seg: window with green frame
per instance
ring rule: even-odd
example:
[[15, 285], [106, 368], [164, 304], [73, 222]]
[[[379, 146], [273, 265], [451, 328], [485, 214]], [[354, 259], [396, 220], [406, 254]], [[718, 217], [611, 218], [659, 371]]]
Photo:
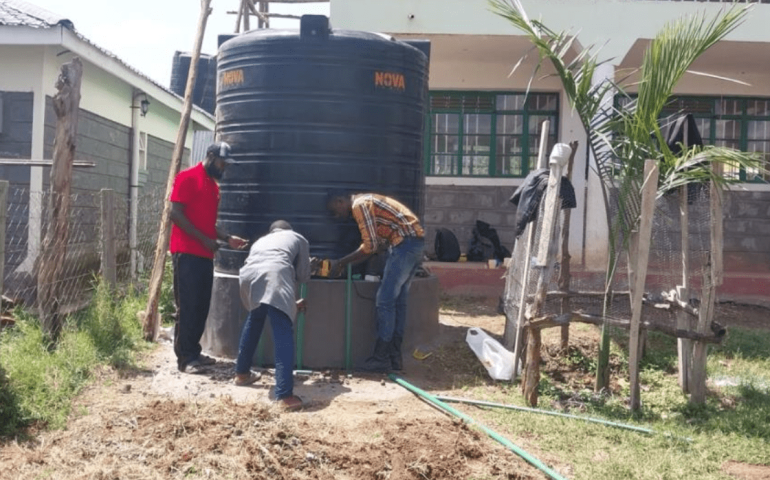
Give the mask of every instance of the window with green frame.
[[557, 93], [480, 92], [454, 91], [431, 91], [430, 96], [430, 111], [428, 117], [428, 136], [425, 155], [427, 175], [444, 176], [524, 177], [534, 168], [539, 148], [540, 124], [547, 119], [551, 121], [548, 138], [549, 150], [556, 142], [558, 126], [559, 97]]
[[[770, 98], [681, 96], [673, 98], [663, 110], [662, 117], [684, 113], [693, 114], [704, 144], [733, 148], [741, 151], [761, 153], [765, 159], [766, 169], [770, 156]], [[736, 167], [726, 167], [724, 175], [746, 182], [761, 182], [768, 181], [757, 170], [749, 171]]]

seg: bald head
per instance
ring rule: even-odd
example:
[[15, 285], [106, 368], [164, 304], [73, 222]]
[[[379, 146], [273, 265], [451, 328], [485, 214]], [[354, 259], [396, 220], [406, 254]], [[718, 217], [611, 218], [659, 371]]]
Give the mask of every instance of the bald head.
[[283, 220], [276, 220], [276, 221], [272, 223], [269, 229], [270, 234], [271, 233], [276, 230], [293, 230], [292, 227], [287, 221]]

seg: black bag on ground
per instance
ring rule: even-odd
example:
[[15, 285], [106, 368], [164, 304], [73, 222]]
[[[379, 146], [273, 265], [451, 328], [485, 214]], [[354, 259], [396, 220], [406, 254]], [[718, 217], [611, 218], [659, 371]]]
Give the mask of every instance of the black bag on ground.
[[445, 228], [439, 228], [436, 232], [434, 244], [434, 249], [438, 260], [444, 262], [457, 262], [461, 254], [458, 240], [457, 239], [453, 232]]
[[476, 225], [473, 230], [471, 243], [468, 254], [468, 261], [485, 261], [493, 258], [502, 262], [504, 258], [512, 256], [510, 251], [500, 243], [499, 237], [495, 229], [485, 222], [477, 220]]

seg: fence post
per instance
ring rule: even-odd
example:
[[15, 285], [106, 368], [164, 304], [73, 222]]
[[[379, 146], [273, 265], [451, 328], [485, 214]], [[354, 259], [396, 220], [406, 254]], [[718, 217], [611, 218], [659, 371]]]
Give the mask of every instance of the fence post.
[[642, 186], [640, 222], [635, 243], [635, 258], [632, 257], [635, 264], [633, 280], [634, 284], [630, 285], [631, 289], [632, 317], [630, 322], [629, 345], [630, 404], [631, 411], [637, 411], [640, 407], [639, 363], [641, 358], [640, 332], [643, 303], [642, 303], [648, 268], [652, 229], [659, 172], [656, 160], [646, 160], [644, 170], [644, 181]]
[[3, 179], [0, 183], [0, 295], [4, 294], [4, 275], [5, 253], [6, 234], [7, 214], [7, 195], [9, 187], [9, 182]]
[[116, 254], [114, 228], [114, 191], [111, 189], [101, 189], [100, 193], [101, 201], [101, 265], [102, 277], [113, 290], [116, 286], [117, 282], [116, 273]]

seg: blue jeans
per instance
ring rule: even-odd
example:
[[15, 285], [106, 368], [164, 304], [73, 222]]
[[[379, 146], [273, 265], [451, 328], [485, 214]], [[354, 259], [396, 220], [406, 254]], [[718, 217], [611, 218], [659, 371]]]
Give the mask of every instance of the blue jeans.
[[392, 247], [384, 269], [383, 277], [376, 298], [376, 306], [378, 338], [385, 342], [390, 342], [394, 335], [403, 338], [405, 328], [408, 292], [415, 273], [422, 260], [424, 242], [422, 238], [407, 237], [399, 245]]
[[275, 390], [275, 399], [279, 400], [293, 395], [293, 365], [294, 353], [293, 324], [288, 315], [275, 307], [264, 303], [248, 313], [241, 335], [239, 346], [239, 351], [235, 369], [237, 374], [244, 374], [250, 371], [254, 354], [260, 339], [264, 327], [265, 319], [269, 317], [273, 335], [276, 385]]

